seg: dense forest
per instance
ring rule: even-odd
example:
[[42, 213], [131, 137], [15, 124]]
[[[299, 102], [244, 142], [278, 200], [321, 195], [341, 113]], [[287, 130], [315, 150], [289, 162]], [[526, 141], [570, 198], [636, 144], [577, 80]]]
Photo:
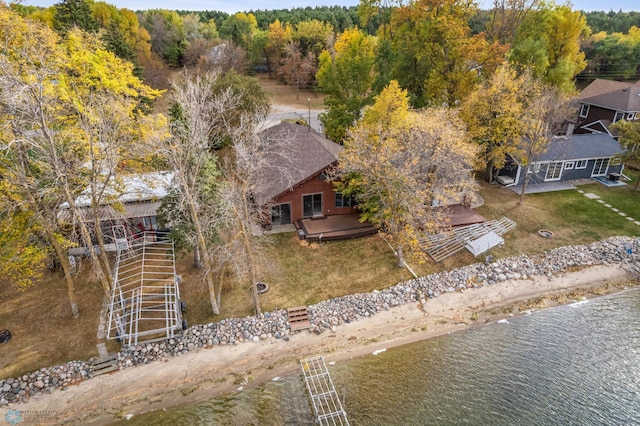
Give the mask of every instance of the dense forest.
[[[86, 1], [90, 17], [71, 16], [83, 10], [78, 6], [83, 1], [63, 1], [47, 9], [14, 3], [9, 6], [19, 13], [40, 20], [59, 30], [66, 25], [64, 21], [88, 22], [88, 17], [96, 23], [84, 27], [93, 32], [102, 31], [104, 41], [120, 56], [137, 64], [139, 74], [144, 72], [146, 82], [156, 87], [167, 87], [165, 67], [191, 66], [205, 60], [206, 53], [216, 46], [224, 44], [224, 51], [235, 59], [222, 66], [243, 72], [266, 71], [275, 75], [287, 57], [299, 55], [299, 60], [310, 59], [307, 54], [312, 52], [316, 68], [323, 49], [331, 51], [337, 36], [356, 26], [366, 35], [377, 37], [379, 41], [378, 62], [391, 59], [389, 50], [390, 34], [398, 24], [399, 10], [411, 8], [394, 8], [382, 6], [384, 2], [367, 0], [356, 7], [327, 6], [272, 10], [257, 10], [232, 15], [217, 11], [150, 10], [133, 12], [126, 9], [118, 9], [105, 2]], [[580, 16], [582, 28], [577, 40], [586, 65], [572, 77], [583, 80], [598, 78], [631, 79], [639, 77], [640, 53], [640, 12], [603, 11], [583, 12], [574, 11], [575, 20]], [[551, 10], [562, 11], [563, 7], [545, 5], [537, 0], [521, 2], [497, 0], [493, 10], [478, 10], [471, 6], [462, 7], [461, 2], [444, 1], [450, 11], [446, 15], [458, 21], [454, 25], [466, 27], [458, 36], [471, 37], [482, 34], [488, 42], [497, 42], [511, 48], [512, 52], [522, 52], [515, 44], [531, 37], [525, 32], [531, 32], [533, 21], [554, 20], [548, 15]], [[316, 85], [315, 75], [295, 78], [294, 85]], [[497, 25], [512, 25], [513, 40], [500, 35]], [[546, 21], [543, 29], [550, 34], [555, 24]], [[292, 82], [291, 77], [279, 76], [283, 81]], [[291, 42], [297, 47], [297, 52], [286, 45]], [[238, 58], [236, 49], [242, 49], [242, 56]], [[63, 12], [64, 4], [73, 5]], [[222, 40], [233, 42], [232, 46]], [[406, 15], [408, 21], [414, 19]]]

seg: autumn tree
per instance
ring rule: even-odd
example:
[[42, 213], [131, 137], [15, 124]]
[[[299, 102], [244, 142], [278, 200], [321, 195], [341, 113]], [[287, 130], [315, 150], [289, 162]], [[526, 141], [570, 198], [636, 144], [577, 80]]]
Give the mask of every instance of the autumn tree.
[[339, 167], [340, 182], [337, 187], [342, 193], [355, 195], [362, 213], [362, 219], [371, 221], [391, 240], [397, 254], [399, 266], [404, 266], [404, 254], [406, 250], [421, 261], [425, 256], [418, 246], [418, 238], [421, 232], [433, 232], [446, 224], [442, 209], [433, 209], [433, 205], [446, 203], [459, 192], [476, 190], [471, 171], [476, 152], [475, 147], [468, 140], [463, 124], [457, 117], [455, 110], [446, 108], [436, 108], [419, 111], [410, 110], [407, 90], [401, 90], [397, 82], [393, 81], [377, 97], [373, 106], [365, 110], [363, 117], [349, 132], [344, 144], [345, 148], [340, 156]]
[[137, 77], [142, 75], [142, 64], [148, 62], [151, 56], [151, 50], [150, 37], [147, 31], [139, 25], [137, 14], [127, 9], [119, 9], [114, 6], [101, 1], [93, 3], [91, 7], [92, 14], [102, 29], [102, 39], [106, 47], [117, 56], [134, 64]]
[[325, 134], [331, 139], [339, 142], [346, 136], [347, 128], [360, 118], [360, 113], [363, 107], [371, 103], [374, 94], [372, 90], [376, 77], [374, 70], [376, 53], [376, 39], [365, 34], [356, 28], [343, 32], [337, 39], [332, 52], [325, 50], [320, 57], [320, 64], [316, 78], [323, 93], [328, 94], [324, 101], [328, 111], [321, 115], [320, 119], [324, 126]]
[[580, 47], [582, 41], [590, 34], [584, 15], [578, 11], [573, 11], [569, 5], [554, 5], [544, 7], [534, 13], [529, 13], [518, 29], [509, 57], [512, 63], [522, 69], [531, 68], [535, 76], [559, 88], [565, 92], [570, 93], [575, 90], [573, 78], [586, 67], [585, 56]]
[[640, 28], [634, 26], [629, 29], [628, 34], [618, 33], [612, 33], [610, 34], [602, 32], [594, 34], [583, 44], [583, 49], [588, 63], [585, 73], [594, 76], [605, 76], [612, 79], [632, 79], [640, 74]]
[[446, 105], [453, 106], [464, 99], [474, 88], [477, 81], [479, 70], [490, 74], [502, 60], [503, 48], [488, 43], [483, 34], [471, 35], [468, 19], [476, 12], [475, 4], [465, 0], [419, 0], [397, 8], [393, 10], [389, 26], [383, 37], [390, 39], [393, 55], [393, 65], [391, 77], [399, 82], [401, 86], [407, 89], [413, 106], [417, 108], [431, 105], [436, 106]]
[[[553, 138], [561, 134], [568, 122], [573, 122], [576, 108], [572, 100], [557, 87], [550, 85], [535, 77], [530, 72], [526, 72], [522, 86], [523, 113], [521, 119], [521, 138], [519, 147], [515, 157], [523, 167], [533, 167], [540, 155], [546, 152]], [[527, 187], [532, 177], [532, 173], [526, 173], [520, 193], [519, 205], [523, 205]]]
[[[34, 219], [32, 213], [17, 200], [20, 196], [19, 191], [14, 191], [11, 184], [3, 179], [0, 183], [0, 274], [18, 288], [25, 289], [41, 278], [45, 261], [51, 253], [42, 238], [37, 238], [41, 234], [42, 228], [38, 222]], [[0, 172], [3, 176], [7, 176], [6, 172]]]
[[246, 53], [250, 50], [252, 42], [252, 38], [257, 29], [257, 22], [255, 17], [252, 13], [247, 14], [240, 12], [236, 13], [236, 14], [229, 16], [219, 28], [219, 32], [220, 38], [231, 41], [236, 45], [242, 47]]
[[284, 80], [288, 84], [296, 88], [296, 99], [299, 100], [299, 89], [306, 87], [312, 82], [317, 70], [316, 58], [312, 52], [308, 52], [304, 57], [299, 47], [295, 42], [290, 42], [285, 49], [285, 57], [281, 60], [281, 64], [278, 69], [278, 73]]
[[291, 26], [286, 23], [284, 25], [280, 23], [278, 19], [269, 25], [267, 37], [267, 42], [265, 48], [270, 77], [271, 77], [271, 72], [275, 70], [280, 63], [280, 61], [285, 51], [286, 46], [288, 45], [292, 38], [292, 34], [293, 30]]
[[334, 33], [333, 27], [329, 24], [315, 19], [298, 22], [295, 26], [295, 30], [292, 35], [292, 40], [296, 43], [300, 50], [303, 57], [308, 57], [311, 52], [314, 58], [318, 58], [322, 51], [328, 48], [331, 44], [331, 38]]
[[480, 147], [480, 155], [485, 167], [487, 182], [493, 182], [493, 171], [502, 168], [508, 155], [516, 153], [521, 136], [521, 117], [525, 114], [523, 102], [525, 79], [521, 76], [517, 76], [515, 71], [505, 62], [489, 79], [482, 82], [469, 96], [462, 105], [460, 115], [467, 125], [470, 136]]
[[185, 51], [183, 58], [183, 64], [186, 66], [195, 66], [199, 64], [203, 66], [209, 66], [207, 63], [207, 58], [210, 54], [212, 50], [218, 43], [215, 41], [207, 40], [203, 38], [199, 38], [190, 42]]
[[263, 200], [261, 196], [276, 181], [288, 186], [293, 185], [298, 172], [292, 160], [298, 155], [295, 135], [285, 132], [279, 132], [261, 128], [268, 110], [262, 109], [242, 114], [232, 133], [231, 155], [225, 159], [221, 168], [223, 175], [215, 217], [220, 241], [216, 250], [217, 260], [220, 264], [229, 266], [234, 273], [237, 281], [251, 288], [255, 311], [258, 315], [261, 311], [260, 302], [256, 285], [266, 268], [265, 250], [270, 242], [264, 231], [264, 225], [270, 211], [270, 200]]
[[[0, 30], [4, 43], [0, 63], [0, 121], [4, 154], [2, 160], [3, 178], [9, 182], [15, 195], [13, 199], [39, 223], [40, 233], [53, 250], [63, 269], [74, 316], [78, 315], [73, 279], [67, 251], [71, 244], [69, 238], [76, 233], [62, 228], [60, 207], [64, 203], [67, 207], [66, 220], [75, 226], [82, 245], [88, 249], [92, 264], [105, 293], [109, 294], [111, 272], [102, 242], [100, 251], [95, 251], [92, 233], [76, 202], [80, 192], [90, 186], [94, 223], [99, 223], [95, 209], [100, 200], [95, 197], [107, 167], [117, 167], [117, 155], [104, 158], [98, 153], [106, 151], [128, 155], [133, 151], [117, 143], [132, 145], [136, 134], [147, 129], [136, 122], [140, 97], [155, 95], [132, 75], [132, 66], [118, 59], [104, 48], [99, 39], [76, 28], [69, 31], [63, 40], [46, 27], [31, 21], [24, 21], [0, 7]], [[100, 229], [95, 227], [99, 239]]]
[[[637, 168], [640, 166], [640, 121], [635, 121], [619, 120], [611, 126], [611, 129], [618, 132], [620, 145], [626, 150], [623, 156], [624, 161]], [[640, 179], [637, 179], [633, 190], [637, 191], [639, 187]]]
[[496, 41], [503, 45], [512, 45], [517, 31], [520, 25], [531, 11], [537, 9], [541, 3], [540, 0], [494, 0], [491, 12], [491, 20], [488, 24], [487, 31], [492, 40]]
[[151, 50], [164, 60], [170, 66], [176, 66], [180, 65], [181, 57], [187, 45], [184, 32], [184, 23], [179, 14], [175, 11], [170, 11], [162, 9], [146, 10], [138, 18], [140, 23], [146, 30], [150, 36]]

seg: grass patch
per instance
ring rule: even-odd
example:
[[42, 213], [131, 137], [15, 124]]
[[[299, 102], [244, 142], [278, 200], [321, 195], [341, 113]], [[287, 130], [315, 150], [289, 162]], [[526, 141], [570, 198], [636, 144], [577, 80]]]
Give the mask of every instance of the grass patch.
[[[540, 253], [559, 246], [586, 244], [613, 236], [640, 236], [640, 226], [613, 212], [602, 204], [587, 198], [576, 190], [572, 190], [526, 195], [523, 207], [518, 205], [519, 196], [508, 189], [500, 186], [482, 183], [482, 195], [486, 203], [477, 210], [488, 219], [498, 219], [504, 215], [516, 222], [517, 227], [504, 236], [505, 245], [492, 249], [491, 254], [495, 257], [506, 257], [521, 253], [532, 254]], [[640, 193], [634, 192], [631, 186], [619, 188], [607, 188], [595, 183], [578, 187], [584, 191], [596, 193], [606, 202], [622, 211], [640, 212]], [[541, 238], [537, 232], [541, 229], [548, 229], [554, 232], [554, 238]]]
[[[42, 280], [34, 285], [24, 290], [19, 290], [4, 280], [0, 280], [0, 293], [4, 302], [0, 305], [0, 329], [10, 329], [13, 338], [0, 346], [0, 378], [13, 377], [50, 365], [76, 359], [87, 359], [97, 355], [97, 330], [103, 295], [100, 285], [86, 278], [87, 273], [82, 273], [76, 284], [76, 296], [82, 319], [76, 320], [72, 319], [66, 288], [62, 274], [58, 272], [51, 273], [47, 269]], [[109, 342], [108, 349], [115, 350], [120, 347], [114, 342]]]

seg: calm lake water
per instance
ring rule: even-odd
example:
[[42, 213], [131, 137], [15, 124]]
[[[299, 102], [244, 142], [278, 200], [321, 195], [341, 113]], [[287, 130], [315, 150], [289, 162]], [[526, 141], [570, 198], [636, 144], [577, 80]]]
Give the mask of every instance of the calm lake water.
[[[349, 422], [354, 425], [640, 425], [640, 291], [635, 289], [626, 292], [509, 319], [507, 323], [494, 323], [390, 350], [328, 367], [336, 388], [343, 399]], [[314, 420], [301, 376], [293, 375], [257, 388], [183, 407], [169, 409], [135, 417], [123, 423], [130, 425], [314, 425]]]

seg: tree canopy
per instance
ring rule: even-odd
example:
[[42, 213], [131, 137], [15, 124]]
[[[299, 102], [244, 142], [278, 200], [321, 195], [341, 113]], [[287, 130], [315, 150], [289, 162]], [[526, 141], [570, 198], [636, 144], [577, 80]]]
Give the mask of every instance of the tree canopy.
[[363, 107], [372, 103], [373, 95], [373, 87], [376, 79], [375, 64], [377, 39], [364, 33], [356, 28], [343, 32], [337, 39], [332, 52], [325, 50], [321, 53], [319, 69], [316, 76], [320, 90], [327, 94], [325, 101], [327, 112], [321, 116], [325, 134], [332, 140], [339, 142], [346, 136], [347, 130], [352, 124], [360, 118], [360, 114]]
[[404, 256], [405, 250], [419, 260], [424, 260], [424, 253], [419, 247], [419, 235], [424, 232], [435, 232], [446, 226], [444, 210], [432, 207], [474, 190], [476, 185], [471, 173], [476, 154], [474, 145], [469, 141], [463, 124], [458, 118], [455, 110], [441, 107], [418, 111], [410, 110], [408, 92], [400, 88], [397, 82], [393, 81], [377, 96], [374, 105], [364, 111], [363, 116], [349, 132], [344, 144], [345, 148], [340, 157], [338, 190], [347, 195], [355, 195], [364, 219], [376, 224], [391, 241], [398, 255], [399, 266], [404, 266]]

